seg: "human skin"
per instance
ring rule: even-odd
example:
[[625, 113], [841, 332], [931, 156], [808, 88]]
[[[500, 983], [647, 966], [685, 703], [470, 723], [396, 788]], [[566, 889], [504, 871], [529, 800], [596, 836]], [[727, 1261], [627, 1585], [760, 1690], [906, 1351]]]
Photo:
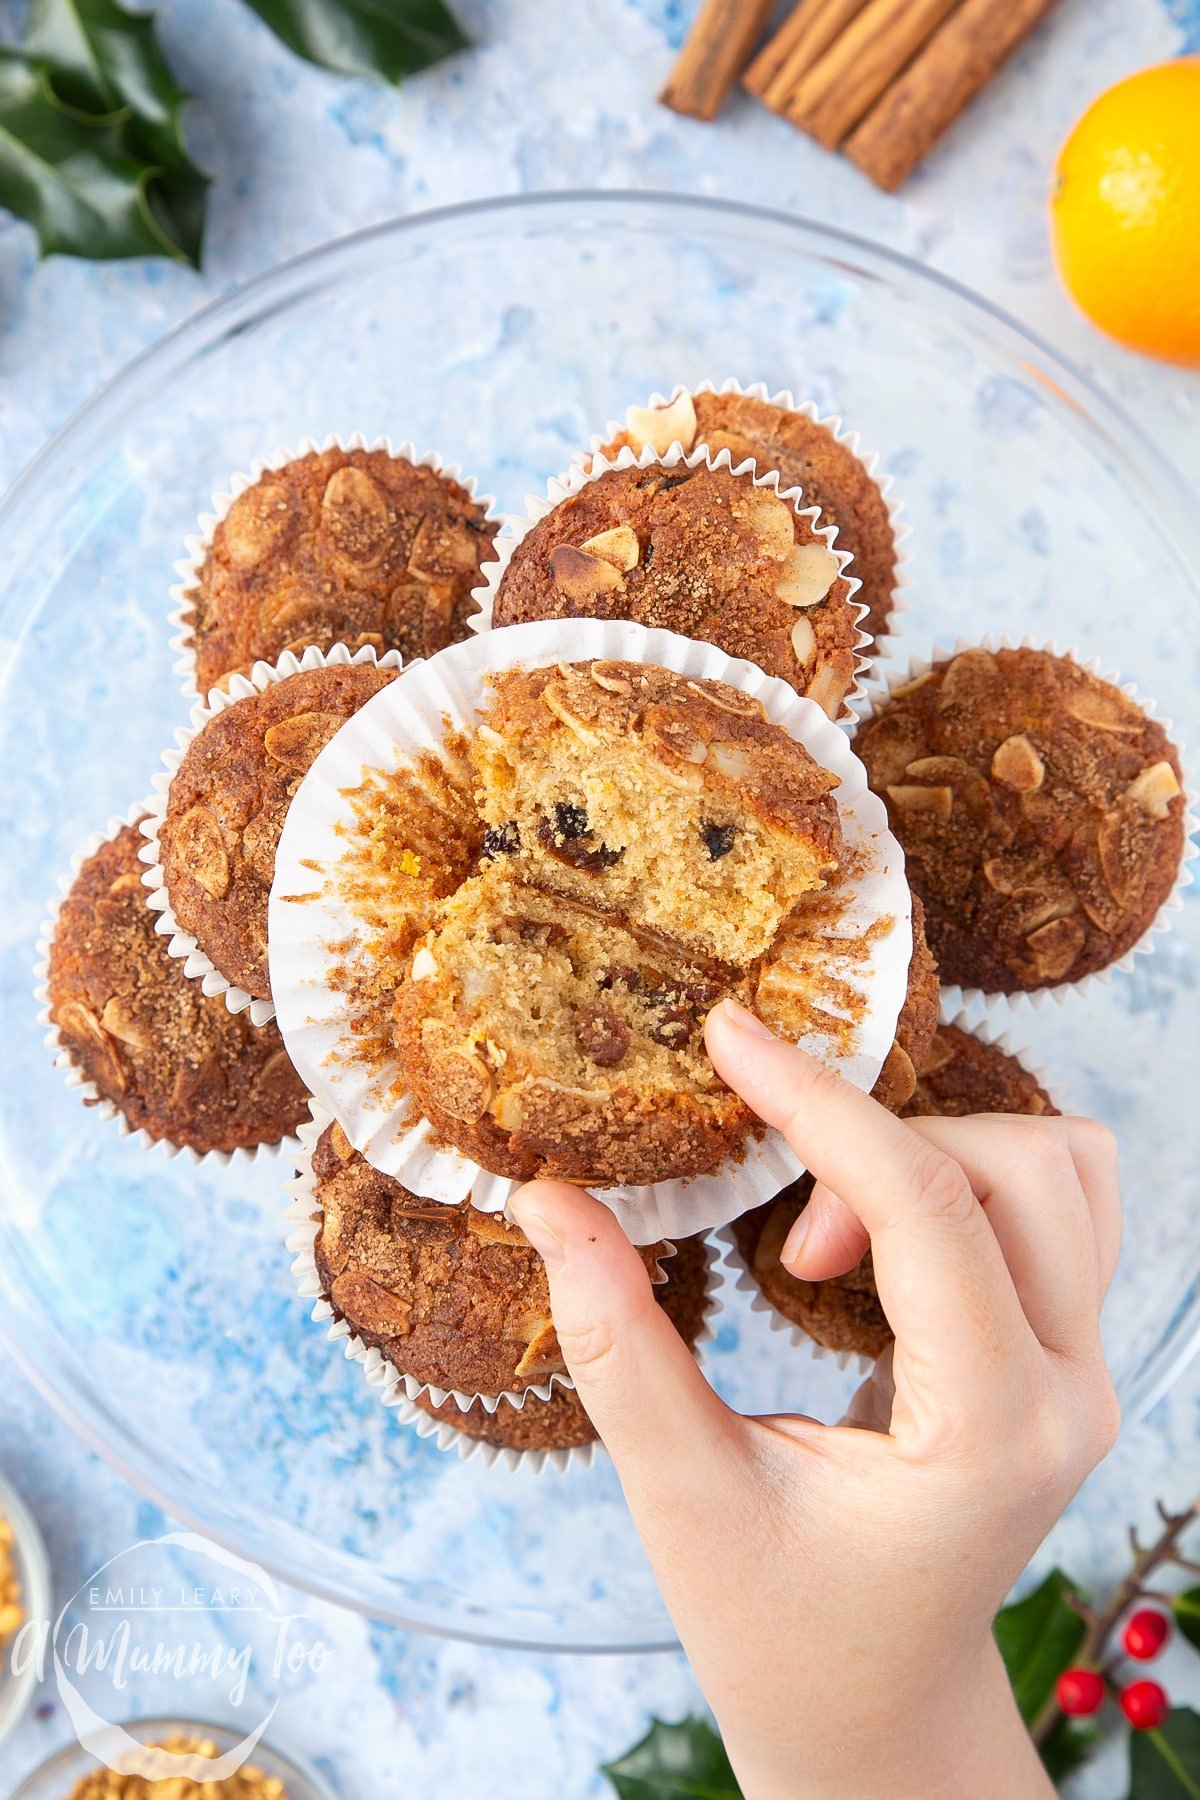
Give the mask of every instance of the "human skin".
[[643, 1266], [608, 1208], [562, 1182], [532, 1182], [512, 1197], [511, 1213], [546, 1260], [558, 1339], [582, 1400], [607, 1445], [682, 1644], [718, 1722], [746, 1800], [1020, 1800], [1053, 1792], [1021, 1722], [990, 1631], [995, 1612], [1044, 1536], [1116, 1435], [1119, 1414], [1102, 1353], [1098, 1318], [1119, 1249], [1121, 1201], [1111, 1134], [1087, 1119], [997, 1117], [901, 1121], [727, 1001], [710, 1013], [705, 1040], [718, 1072], [766, 1121], [779, 1128], [817, 1178], [806, 1228], [785, 1247], [785, 1264], [809, 1280], [845, 1271], [870, 1241], [878, 1290], [896, 1339], [838, 1426], [795, 1415], [746, 1419], [718, 1399], [653, 1298]]

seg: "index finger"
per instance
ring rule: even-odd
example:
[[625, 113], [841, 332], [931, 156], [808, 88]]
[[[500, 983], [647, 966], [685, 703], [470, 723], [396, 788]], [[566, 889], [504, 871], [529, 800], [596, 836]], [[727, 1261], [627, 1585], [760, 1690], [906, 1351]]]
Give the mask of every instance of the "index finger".
[[776, 1127], [815, 1176], [832, 1188], [861, 1221], [870, 1238], [879, 1297], [899, 1345], [936, 1378], [941, 1391], [962, 1393], [976, 1408], [983, 1388], [992, 1388], [998, 1369], [1037, 1347], [998, 1243], [963, 1171], [955, 1161], [863, 1093], [794, 1046], [782, 1042], [746, 1010], [726, 1000], [709, 1013], [705, 1031], [707, 1049], [717, 1072], [766, 1122]]

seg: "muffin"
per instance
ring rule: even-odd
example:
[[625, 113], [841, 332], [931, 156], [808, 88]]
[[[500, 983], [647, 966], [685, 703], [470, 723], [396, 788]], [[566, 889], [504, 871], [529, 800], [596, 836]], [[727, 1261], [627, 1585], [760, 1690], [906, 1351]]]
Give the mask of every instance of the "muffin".
[[820, 507], [823, 523], [838, 527], [838, 546], [853, 556], [852, 572], [863, 583], [854, 600], [869, 610], [862, 627], [877, 639], [888, 629], [897, 577], [897, 544], [890, 511], [882, 490], [853, 449], [808, 414], [735, 392], [682, 392], [661, 408], [629, 407], [625, 429], [604, 450], [611, 458], [625, 444], [640, 452], [647, 443], [661, 454], [677, 439], [687, 451], [702, 443], [714, 454], [728, 448], [735, 466], [750, 456], [759, 472], [778, 471], [782, 488], [801, 487], [806, 504]]
[[591, 1185], [644, 1184], [711, 1171], [756, 1126], [752, 1113], [721, 1082], [702, 1047], [705, 1013], [723, 994], [744, 992], [735, 974], [581, 902], [525, 885], [495, 864], [466, 883], [442, 908], [441, 923], [421, 942], [395, 1003], [394, 1049], [416, 1108], [433, 1125], [437, 1138], [496, 1174], [516, 1178], [555, 1176]]
[[301, 456], [266, 473], [235, 498], [216, 528], [190, 593], [197, 688], [203, 696], [237, 670], [246, 674], [257, 659], [274, 663], [283, 652], [345, 643], [352, 651], [370, 644], [379, 652], [397, 648], [406, 660], [429, 655], [466, 636], [481, 564], [491, 556], [495, 527], [465, 487], [445, 474], [380, 450], [333, 448]]
[[213, 714], [191, 740], [170, 783], [158, 840], [162, 879], [174, 918], [226, 980], [259, 1000], [271, 998], [267, 959], [267, 913], [277, 845], [290, 802], [312, 762], [346, 720], [393, 679], [396, 672], [364, 663], [327, 665], [285, 677]]
[[143, 840], [137, 824], [127, 825], [85, 860], [59, 910], [49, 950], [47, 982], [49, 1013], [70, 1062], [96, 1090], [98, 1101], [108, 1101], [134, 1130], [144, 1130], [150, 1138], [202, 1153], [273, 1144], [295, 1131], [307, 1112], [307, 1096], [273, 1025], [255, 1029], [244, 1015], [232, 1015], [221, 997], [209, 998], [170, 955], [147, 902], [138, 852]]
[[872, 1091], [873, 1097], [895, 1113], [913, 1096], [917, 1081], [916, 1071], [923, 1066], [932, 1046], [940, 1012], [939, 973], [925, 937], [923, 906], [915, 893], [912, 897], [912, 929], [913, 945], [905, 997], [897, 1023], [894, 1040]]
[[768, 487], [756, 487], [748, 474], [681, 464], [611, 469], [595, 477], [539, 519], [514, 549], [495, 594], [492, 621], [496, 627], [523, 621], [580, 617], [629, 619], [714, 644], [731, 656], [746, 658], [814, 700], [835, 720], [855, 679], [858, 611], [838, 556], [810, 521]]
[[[893, 1337], [876, 1293], [870, 1252], [848, 1273], [819, 1283], [797, 1279], [778, 1261], [790, 1228], [810, 1197], [814, 1179], [806, 1174], [769, 1202], [743, 1215], [731, 1228], [748, 1273], [771, 1305], [816, 1342], [835, 1352], [849, 1351], [868, 1358], [877, 1357]], [[939, 1025], [918, 1075], [913, 1093], [899, 1111], [904, 1119], [935, 1115], [960, 1116], [975, 1113], [1016, 1113], [1042, 1117], [1058, 1113], [1049, 1095], [1015, 1057], [977, 1035], [954, 1025]]]
[[[531, 1395], [522, 1406], [501, 1405], [491, 1413], [478, 1401], [464, 1413], [451, 1398], [437, 1404], [427, 1392], [417, 1396], [414, 1403], [420, 1410], [465, 1434], [500, 1448], [547, 1452], [577, 1447], [596, 1441], [596, 1432], [576, 1392], [557, 1388], [546, 1401]], [[656, 1288], [656, 1297], [690, 1348], [694, 1346], [704, 1320], [708, 1302], [708, 1263], [702, 1237], [679, 1240], [675, 1255], [663, 1264], [666, 1281]]]
[[[565, 1371], [550, 1313], [544, 1262], [520, 1231], [500, 1215], [418, 1198], [355, 1152], [339, 1125], [333, 1122], [319, 1137], [312, 1156], [313, 1196], [322, 1213], [313, 1253], [323, 1296], [365, 1344], [380, 1351], [402, 1373], [437, 1388], [486, 1395], [520, 1391]], [[652, 1272], [662, 1245], [640, 1252]]]
[[896, 688], [861, 728], [855, 744], [906, 854], [908, 873], [925, 906], [927, 935], [944, 981], [1001, 993], [1028, 991], [1079, 980], [1118, 961], [1143, 936], [1173, 888], [1183, 851], [1185, 809], [1178, 756], [1162, 728], [1121, 691], [1065, 657], [1037, 649], [966, 650]]
[[693, 679], [666, 669], [608, 660], [491, 675], [491, 696], [483, 711], [475, 747], [488, 833], [484, 851], [522, 878], [620, 912], [692, 951], [741, 966], [763, 952], [800, 896], [821, 886], [837, 864], [842, 835], [832, 791], [838, 780], [768, 716], [758, 701], [719, 682]]

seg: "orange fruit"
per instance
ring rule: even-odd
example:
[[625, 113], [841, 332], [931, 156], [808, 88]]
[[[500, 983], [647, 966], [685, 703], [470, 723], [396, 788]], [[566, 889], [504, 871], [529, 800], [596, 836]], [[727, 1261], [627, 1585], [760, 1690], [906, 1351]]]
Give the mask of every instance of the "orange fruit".
[[1171, 362], [1200, 367], [1200, 56], [1192, 55], [1146, 69], [1112, 86], [1095, 100], [1066, 139], [1056, 161], [1050, 201], [1051, 237], [1056, 264], [1063, 286], [1093, 324], [1125, 346]]

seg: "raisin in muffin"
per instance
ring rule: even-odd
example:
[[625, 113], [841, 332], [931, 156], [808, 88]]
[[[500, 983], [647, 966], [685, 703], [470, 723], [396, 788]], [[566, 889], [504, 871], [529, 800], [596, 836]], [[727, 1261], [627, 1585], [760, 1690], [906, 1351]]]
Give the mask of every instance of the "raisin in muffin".
[[729, 470], [680, 465], [610, 469], [552, 508], [516, 546], [495, 593], [492, 618], [497, 626], [532, 620], [589, 617], [627, 619], [712, 643], [730, 655], [747, 659], [814, 700], [836, 720], [855, 679], [858, 611], [839, 559], [811, 522], [771, 490]]
[[644, 1184], [711, 1171], [757, 1124], [748, 1108], [720, 1082], [702, 1045], [706, 1011], [725, 993], [744, 993], [737, 974], [586, 904], [527, 885], [494, 865], [470, 880], [442, 907], [440, 924], [422, 940], [395, 1004], [394, 1050], [416, 1107], [433, 1125], [438, 1138], [497, 1174], [519, 1179], [544, 1174], [596, 1185]]
[[[796, 1278], [778, 1260], [792, 1225], [809, 1200], [814, 1180], [805, 1174], [773, 1200], [743, 1215], [732, 1227], [739, 1251], [751, 1276], [771, 1305], [818, 1343], [834, 1351], [850, 1351], [869, 1358], [877, 1357], [893, 1337], [876, 1292], [870, 1252], [848, 1273], [819, 1283]], [[900, 1117], [959, 1116], [975, 1113], [1012, 1113], [1046, 1117], [1058, 1113], [1050, 1097], [1017, 1058], [956, 1025], [938, 1025], [909, 1099], [900, 1109]]]
[[719, 682], [692, 679], [665, 669], [609, 660], [505, 672], [490, 677], [491, 697], [482, 713], [475, 751], [489, 832], [485, 851], [521, 877], [621, 913], [699, 953], [741, 966], [764, 951], [800, 896], [822, 886], [836, 865], [841, 839], [832, 775], [767, 715], [758, 701]]
[[344, 722], [394, 678], [396, 672], [365, 664], [331, 665], [290, 675], [210, 716], [189, 744], [169, 786], [165, 814], [158, 831], [162, 878], [175, 919], [226, 980], [259, 999], [270, 999], [267, 953], [267, 913], [276, 849], [290, 802], [310, 765]]
[[874, 787], [886, 800], [892, 827], [903, 846], [912, 883], [924, 902], [929, 940], [944, 981], [1011, 994], [1078, 980], [1119, 960], [1142, 937], [1173, 888], [1183, 851], [1185, 810], [1178, 755], [1162, 728], [1121, 691], [1068, 659], [1039, 649], [966, 650], [895, 689], [857, 734], [856, 745]]
[[[463, 1412], [452, 1398], [437, 1404], [429, 1394], [417, 1395], [415, 1403], [420, 1410], [467, 1435], [501, 1448], [547, 1452], [580, 1446], [597, 1440], [597, 1434], [576, 1392], [556, 1389], [546, 1402], [532, 1395], [519, 1407], [503, 1404], [490, 1413], [479, 1401]], [[688, 1346], [694, 1348], [708, 1305], [708, 1265], [702, 1237], [679, 1240], [675, 1255], [663, 1263], [664, 1282], [655, 1288], [656, 1298]]]
[[853, 449], [806, 413], [775, 406], [766, 400], [732, 392], [682, 392], [662, 407], [629, 407], [624, 430], [604, 450], [611, 457], [625, 444], [639, 451], [648, 444], [661, 454], [676, 440], [688, 451], [702, 443], [715, 453], [728, 448], [735, 466], [752, 457], [758, 472], [778, 471], [782, 488], [801, 487], [806, 504], [820, 507], [823, 523], [838, 527], [838, 547], [852, 553], [852, 571], [863, 584], [854, 599], [869, 610], [862, 627], [877, 639], [888, 629], [896, 584], [897, 548], [891, 515], [882, 490]]
[[141, 833], [135, 824], [126, 826], [85, 860], [59, 911], [50, 945], [47, 982], [50, 1016], [71, 1063], [130, 1124], [153, 1138], [202, 1153], [276, 1143], [295, 1130], [307, 1112], [307, 1096], [273, 1025], [255, 1029], [245, 1015], [231, 1015], [221, 996], [209, 998], [168, 953], [142, 884]]
[[302, 456], [264, 474], [237, 497], [215, 529], [192, 595], [197, 688], [202, 695], [260, 659], [274, 663], [284, 651], [346, 643], [350, 648], [398, 649], [406, 660], [430, 654], [465, 637], [480, 566], [492, 553], [495, 526], [464, 487], [450, 477], [381, 450], [330, 449]]
[[[321, 1214], [313, 1253], [324, 1298], [364, 1343], [378, 1350], [402, 1373], [434, 1387], [484, 1395], [521, 1391], [565, 1371], [551, 1317], [544, 1264], [522, 1233], [499, 1214], [480, 1212], [467, 1202], [453, 1206], [417, 1197], [355, 1152], [338, 1123], [323, 1131], [313, 1151], [314, 1200]], [[659, 1245], [640, 1252], [652, 1274], [665, 1247]]]

